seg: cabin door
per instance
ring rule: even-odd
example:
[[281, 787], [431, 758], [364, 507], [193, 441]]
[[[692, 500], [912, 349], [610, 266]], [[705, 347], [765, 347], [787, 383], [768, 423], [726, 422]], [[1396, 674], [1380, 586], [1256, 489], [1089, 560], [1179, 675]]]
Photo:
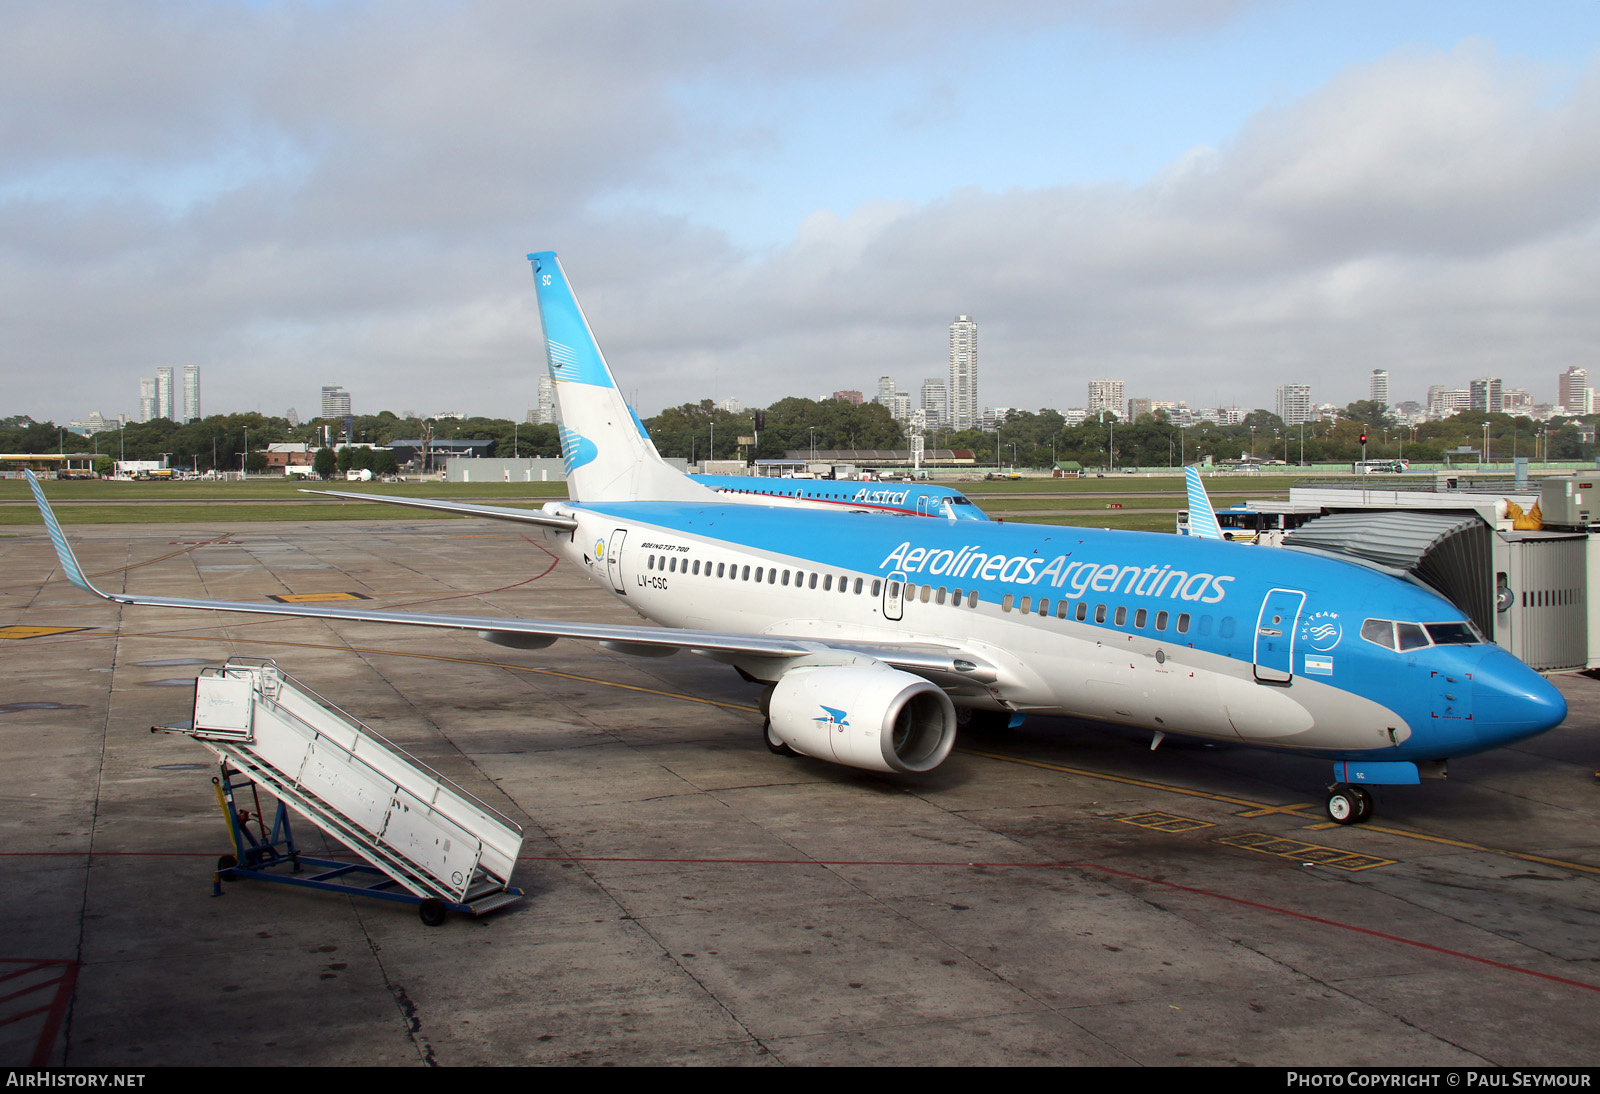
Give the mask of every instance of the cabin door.
[[607, 573], [614, 591], [622, 595], [626, 595], [621, 566], [622, 553], [626, 537], [626, 529], [615, 529], [611, 536], [606, 551], [606, 563]]
[[1305, 599], [1305, 593], [1296, 590], [1272, 589], [1265, 597], [1259, 614], [1254, 643], [1254, 664], [1255, 676], [1258, 681], [1270, 683], [1289, 683], [1293, 674], [1293, 647], [1298, 618]]

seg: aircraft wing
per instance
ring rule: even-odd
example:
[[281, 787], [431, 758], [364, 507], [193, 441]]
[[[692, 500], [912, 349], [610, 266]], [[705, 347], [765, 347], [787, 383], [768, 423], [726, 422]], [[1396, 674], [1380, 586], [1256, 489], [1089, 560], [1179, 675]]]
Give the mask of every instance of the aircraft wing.
[[[559, 621], [385, 611], [317, 604], [285, 604], [168, 597], [102, 591], [87, 579], [35, 477], [29, 471], [28, 480], [67, 581], [78, 588], [100, 598], [120, 604], [405, 625], [478, 632], [479, 637], [502, 646], [527, 649], [543, 648], [562, 638], [595, 641], [616, 651], [651, 656], [688, 650], [727, 660], [745, 657], [788, 659], [832, 651], [859, 652], [915, 674], [940, 674], [986, 682], [995, 679], [994, 669], [980, 660], [955, 648], [932, 644], [896, 644], [832, 642], [786, 636], [714, 632], [650, 626], [571, 623]], [[464, 506], [460, 509], [479, 516], [486, 507]], [[366, 495], [344, 495], [370, 501]]]
[[323, 490], [303, 490], [303, 492], [354, 501], [384, 503], [463, 515], [525, 523], [571, 531], [576, 527], [576, 521], [572, 518], [539, 510], [477, 505], [446, 501]]

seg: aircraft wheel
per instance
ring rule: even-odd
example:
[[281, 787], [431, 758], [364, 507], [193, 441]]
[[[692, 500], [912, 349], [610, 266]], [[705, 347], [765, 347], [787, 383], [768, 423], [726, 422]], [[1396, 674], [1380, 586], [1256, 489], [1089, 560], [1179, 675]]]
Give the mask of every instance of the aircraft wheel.
[[1371, 792], [1361, 787], [1351, 787], [1350, 791], [1357, 797], [1359, 809], [1358, 818], [1358, 823], [1364, 823], [1372, 816], [1375, 809], [1375, 800]]
[[430, 927], [439, 926], [445, 921], [448, 909], [444, 903], [436, 898], [429, 898], [422, 901], [418, 908], [418, 913], [422, 923]]
[[1362, 801], [1365, 792], [1346, 786], [1336, 786], [1330, 791], [1326, 806], [1326, 813], [1330, 820], [1339, 825], [1352, 825], [1361, 822], [1371, 812], [1370, 798], [1363, 810]]
[[233, 869], [238, 865], [237, 859], [232, 855], [224, 855], [219, 857], [216, 866], [217, 871], [221, 872]]
[[763, 725], [763, 738], [769, 751], [777, 756], [794, 757], [799, 755], [796, 751], [776, 736], [772, 730], [770, 719], [765, 719]]

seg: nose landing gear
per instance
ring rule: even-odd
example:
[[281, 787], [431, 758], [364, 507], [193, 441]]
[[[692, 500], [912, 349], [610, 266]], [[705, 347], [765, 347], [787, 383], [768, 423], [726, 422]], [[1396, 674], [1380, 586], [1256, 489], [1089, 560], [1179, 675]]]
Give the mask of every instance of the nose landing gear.
[[1351, 825], [1366, 822], [1371, 816], [1374, 809], [1372, 793], [1361, 787], [1336, 782], [1330, 789], [1325, 809], [1329, 819], [1339, 825]]

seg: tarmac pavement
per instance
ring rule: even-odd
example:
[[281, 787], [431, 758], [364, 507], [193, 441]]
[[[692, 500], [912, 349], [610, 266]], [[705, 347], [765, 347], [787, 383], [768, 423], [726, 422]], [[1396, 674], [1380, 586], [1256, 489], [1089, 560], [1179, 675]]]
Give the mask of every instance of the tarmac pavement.
[[[1340, 829], [1322, 822], [1323, 763], [1167, 738], [1038, 718], [1006, 736], [963, 741], [946, 765], [923, 779], [886, 776], [771, 755], [762, 744], [756, 690], [727, 667], [691, 657], [637, 659], [571, 641], [524, 653], [439, 631], [112, 606], [62, 584], [42, 526], [0, 537], [0, 911], [0, 1061], [137, 1068], [165, 1064], [1062, 1064], [1593, 1065], [1600, 1053], [1599, 681], [1561, 678], [1572, 712], [1564, 727], [1520, 746], [1454, 762], [1449, 782], [1382, 790], [1372, 824]], [[211, 895], [215, 858], [229, 849], [204, 747], [149, 726], [188, 719], [197, 670], [233, 655], [263, 656], [525, 826], [520, 906], [428, 929], [404, 906], [244, 881]], [[485, 521], [96, 526], [70, 532], [86, 570], [105, 585], [161, 595], [248, 599], [284, 594], [355, 593], [386, 609], [626, 622], [637, 617], [542, 549], [540, 536]], [[305, 821], [296, 832], [308, 851], [328, 843]]]

